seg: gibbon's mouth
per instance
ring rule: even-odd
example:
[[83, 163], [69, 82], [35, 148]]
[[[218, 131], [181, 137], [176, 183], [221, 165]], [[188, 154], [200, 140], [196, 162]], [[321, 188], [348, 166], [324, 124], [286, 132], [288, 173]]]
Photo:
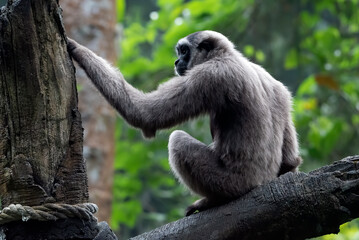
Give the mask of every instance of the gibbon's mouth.
[[186, 69], [183, 69], [179, 68], [179, 69], [175, 67], [174, 70], [175, 68], [175, 74], [178, 76], [184, 76], [186, 72]]
[[175, 69], [175, 73], [177, 76], [181, 76], [181, 77], [185, 75], [186, 71], [187, 70], [178, 70], [176, 67]]

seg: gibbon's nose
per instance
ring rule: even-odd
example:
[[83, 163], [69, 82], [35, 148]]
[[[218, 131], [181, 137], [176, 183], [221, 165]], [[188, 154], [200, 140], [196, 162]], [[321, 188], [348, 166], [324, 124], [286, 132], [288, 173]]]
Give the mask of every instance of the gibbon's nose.
[[179, 61], [179, 60], [178, 58], [175, 62], [175, 65], [177, 65]]

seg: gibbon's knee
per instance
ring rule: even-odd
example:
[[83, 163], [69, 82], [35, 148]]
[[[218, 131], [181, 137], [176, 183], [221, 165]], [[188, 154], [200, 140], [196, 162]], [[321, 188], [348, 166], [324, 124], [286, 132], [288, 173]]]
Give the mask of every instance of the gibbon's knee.
[[182, 182], [182, 176], [187, 174], [180, 170], [184, 168], [185, 168], [185, 162], [184, 164], [185, 155], [188, 154], [188, 149], [186, 149], [186, 144], [188, 144], [188, 139], [191, 138], [190, 135], [183, 131], [177, 130], [173, 132], [172, 132], [169, 138], [168, 151], [169, 149], [169, 160], [170, 166], [172, 170], [178, 179]]
[[170, 136], [168, 148], [169, 148], [169, 163], [172, 170], [177, 179], [183, 184], [187, 186], [191, 191], [203, 196], [206, 196], [203, 185], [202, 181], [203, 179], [198, 179], [203, 174], [200, 172], [209, 172], [201, 168], [205, 166], [210, 167], [211, 164], [207, 165], [207, 163], [211, 162], [209, 159], [213, 157], [213, 154], [209, 148], [204, 144], [183, 131], [174, 131]]
[[[242, 183], [240, 180], [238, 184], [233, 184], [236, 186], [231, 186], [228, 184], [233, 178], [232, 173], [223, 169], [218, 161], [219, 157], [212, 149], [203, 143], [192, 137], [184, 131], [174, 131], [171, 135], [169, 141], [169, 161], [171, 169], [178, 180], [196, 194], [214, 199], [226, 199], [231, 198], [239, 192], [244, 191], [240, 188]], [[235, 180], [239, 180], [236, 177]]]
[[170, 134], [168, 148], [171, 149], [178, 148], [177, 146], [181, 145], [181, 142], [188, 137], [190, 137], [190, 135], [185, 132], [181, 130], [175, 130]]
[[194, 138], [185, 132], [180, 130], [177, 130], [170, 134], [168, 147], [169, 153], [169, 157], [170, 163], [174, 161], [180, 161], [185, 159], [192, 162], [196, 160], [195, 159], [203, 157], [209, 153], [209, 148], [203, 143]]

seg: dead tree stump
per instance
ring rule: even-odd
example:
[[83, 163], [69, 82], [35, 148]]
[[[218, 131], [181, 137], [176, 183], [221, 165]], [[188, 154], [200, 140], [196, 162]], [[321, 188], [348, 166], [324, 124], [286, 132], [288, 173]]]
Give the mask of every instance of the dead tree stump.
[[[0, 193], [1, 209], [11, 204], [18, 204], [30, 206], [36, 206], [48, 203], [59, 203], [76, 204], [88, 201], [88, 189], [85, 162], [82, 154], [83, 142], [83, 131], [80, 114], [77, 107], [77, 97], [74, 65], [67, 51], [65, 34], [61, 14], [61, 10], [56, 0], [8, 0], [7, 6], [0, 9]], [[103, 223], [98, 225], [96, 219], [85, 221], [76, 217], [57, 221], [39, 222], [31, 219], [27, 222], [18, 221], [4, 224], [0, 226], [0, 238], [13, 239], [93, 239], [107, 227]]]

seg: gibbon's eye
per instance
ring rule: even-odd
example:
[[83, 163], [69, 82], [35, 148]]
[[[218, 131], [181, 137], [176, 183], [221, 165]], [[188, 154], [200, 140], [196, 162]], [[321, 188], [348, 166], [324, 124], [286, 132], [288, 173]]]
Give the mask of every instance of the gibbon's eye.
[[180, 54], [182, 55], [186, 55], [188, 52], [188, 47], [186, 46], [182, 46], [180, 49]]

